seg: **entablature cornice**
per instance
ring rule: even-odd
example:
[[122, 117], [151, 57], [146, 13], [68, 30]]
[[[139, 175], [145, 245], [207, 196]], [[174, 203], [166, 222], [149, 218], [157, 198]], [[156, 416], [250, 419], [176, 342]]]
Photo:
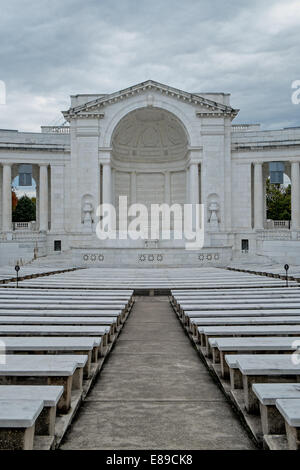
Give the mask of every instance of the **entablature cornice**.
[[21, 151], [26, 152], [38, 152], [59, 153], [68, 154], [71, 150], [70, 146], [58, 146], [60, 147], [34, 145], [30, 144], [0, 144], [0, 152], [17, 152]]
[[103, 112], [82, 112], [79, 114], [74, 112], [68, 111], [63, 111], [62, 113], [64, 117], [68, 122], [72, 119], [80, 118], [81, 119], [104, 119], [105, 115]]
[[229, 118], [232, 120], [237, 116], [238, 112], [238, 110], [231, 109], [230, 111], [224, 111], [220, 112], [220, 110], [214, 110], [214, 109], [211, 111], [198, 111], [196, 112], [196, 116], [199, 118]]
[[255, 152], [263, 150], [264, 151], [272, 150], [293, 149], [300, 149], [300, 141], [298, 142], [289, 143], [285, 141], [286, 142], [267, 143], [269, 142], [260, 142], [253, 144], [249, 143], [239, 144], [231, 144], [231, 148], [232, 152]]
[[15, 153], [0, 152], [0, 164], [19, 164], [24, 163], [41, 165], [39, 164], [62, 165], [69, 162], [71, 158], [69, 153], [66, 159], [66, 154], [62, 154], [48, 155], [38, 153], [34, 154], [33, 153], [29, 154], [20, 151]]
[[[105, 106], [114, 104], [120, 101], [131, 98], [140, 94], [145, 93], [157, 92], [162, 95], [171, 97], [177, 100], [185, 102], [192, 105], [199, 105], [207, 110], [202, 112], [203, 116], [214, 117], [218, 116], [218, 114], [223, 117], [229, 117], [233, 118], [237, 115], [239, 110], [233, 108], [227, 105], [216, 102], [197, 94], [192, 94], [151, 80], [147, 81], [119, 91], [117, 92], [105, 95], [80, 105], [72, 107], [68, 110], [62, 112], [66, 120], [69, 121], [78, 117], [96, 117], [103, 118], [105, 113], [98, 110], [103, 109]], [[148, 104], [151, 105], [151, 98]]]
[[268, 154], [264, 153], [249, 154], [248, 156], [242, 155], [232, 154], [232, 161], [236, 164], [262, 163], [266, 163], [275, 161], [292, 162], [300, 162], [300, 151], [290, 154], [286, 154], [281, 152]]
[[145, 163], [127, 162], [121, 162], [112, 158], [111, 163], [113, 169], [117, 171], [123, 172], [127, 172], [132, 173], [132, 172], [141, 173], [149, 173], [156, 172], [163, 173], [168, 171], [173, 172], [184, 171], [187, 165], [187, 161], [183, 160], [179, 162], [168, 162], [168, 164], [163, 163], [148, 163], [146, 166]]

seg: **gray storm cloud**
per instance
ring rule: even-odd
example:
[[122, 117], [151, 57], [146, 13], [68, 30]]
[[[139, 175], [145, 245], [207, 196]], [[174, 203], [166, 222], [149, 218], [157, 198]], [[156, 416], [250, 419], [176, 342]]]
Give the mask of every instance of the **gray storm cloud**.
[[0, 22], [0, 80], [5, 81], [7, 90], [7, 105], [0, 105], [0, 127], [34, 131], [41, 125], [58, 123], [62, 118], [60, 111], [68, 107], [70, 94], [79, 93], [112, 92], [151, 78], [158, 81], [191, 92], [223, 91], [232, 93], [232, 105], [241, 109], [237, 122], [260, 122], [267, 128], [295, 126], [299, 125], [300, 107], [291, 103], [291, 83], [300, 78], [300, 2], [293, 0], [228, 1], [216, 0], [163, 0], [158, 1], [114, 0], [59, 1], [13, 0], [6, 2], [2, 0]]

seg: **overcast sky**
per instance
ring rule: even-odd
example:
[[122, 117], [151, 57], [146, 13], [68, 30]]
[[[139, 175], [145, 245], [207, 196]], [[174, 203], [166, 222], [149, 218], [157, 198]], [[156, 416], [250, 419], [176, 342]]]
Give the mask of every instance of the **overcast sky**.
[[86, 0], [0, 0], [0, 79], [6, 83], [7, 93], [7, 105], [0, 105], [0, 128], [11, 128], [38, 132], [40, 125], [59, 124], [63, 119], [60, 111], [69, 107], [69, 95], [79, 93], [110, 93], [146, 80], [151, 79], [191, 92], [202, 92], [218, 91], [232, 93], [232, 106], [242, 109], [236, 122], [262, 122], [265, 128], [300, 126], [300, 105], [293, 105], [291, 101], [291, 83], [295, 80], [300, 80], [300, 0], [292, 0]]

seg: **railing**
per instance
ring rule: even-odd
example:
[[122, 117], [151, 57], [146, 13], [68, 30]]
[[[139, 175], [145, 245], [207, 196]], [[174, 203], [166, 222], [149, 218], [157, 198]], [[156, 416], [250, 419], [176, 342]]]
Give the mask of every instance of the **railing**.
[[235, 124], [237, 125], [232, 125], [232, 132], [242, 132], [249, 131], [247, 132], [254, 131], [259, 131], [260, 129], [260, 124]]
[[257, 239], [260, 240], [290, 240], [292, 239], [292, 235], [291, 231], [285, 230], [273, 230], [267, 229], [269, 230], [262, 230], [257, 233]]
[[31, 221], [29, 222], [14, 222], [13, 225], [13, 230], [16, 231], [32, 231], [36, 230], [37, 226], [36, 221]]
[[61, 134], [69, 134], [70, 132], [70, 127], [68, 126], [41, 126], [41, 131], [42, 133]]
[[12, 234], [12, 240], [15, 241], [28, 243], [37, 242], [45, 242], [47, 239], [47, 235], [44, 233], [25, 231], [14, 231]]
[[269, 229], [290, 229], [290, 220], [270, 220], [270, 219], [266, 221], [266, 228]]

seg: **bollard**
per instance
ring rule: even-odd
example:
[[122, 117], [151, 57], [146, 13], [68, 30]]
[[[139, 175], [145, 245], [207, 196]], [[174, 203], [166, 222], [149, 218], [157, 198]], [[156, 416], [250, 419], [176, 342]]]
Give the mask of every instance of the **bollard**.
[[289, 266], [290, 265], [286, 264], [285, 263], [284, 268], [286, 272], [286, 287], [288, 287], [288, 274]]
[[17, 264], [15, 267], [15, 269], [17, 276], [17, 280], [16, 283], [17, 281], [17, 286], [16, 286], [18, 289], [18, 275], [20, 268], [21, 267]]

